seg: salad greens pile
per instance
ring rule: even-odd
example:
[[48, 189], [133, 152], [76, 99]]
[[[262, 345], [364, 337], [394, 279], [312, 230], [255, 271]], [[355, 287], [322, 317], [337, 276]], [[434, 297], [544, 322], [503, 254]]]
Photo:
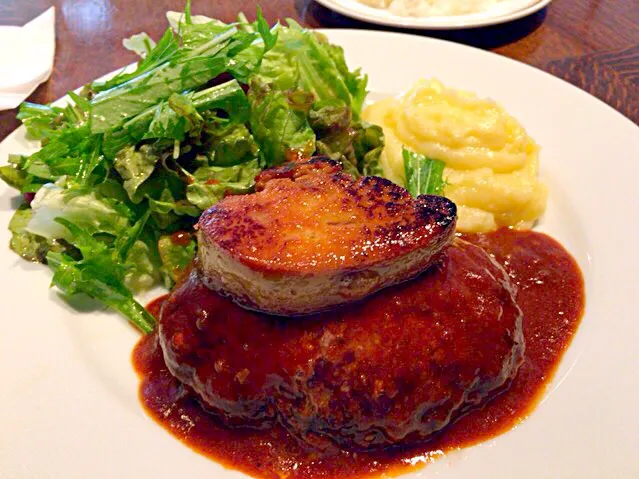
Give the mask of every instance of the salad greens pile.
[[83, 293], [120, 312], [145, 333], [153, 330], [154, 318], [133, 298], [135, 294], [160, 284], [171, 287], [191, 261], [197, 250], [192, 228], [202, 211], [227, 195], [251, 192], [255, 175], [265, 168], [293, 159], [322, 153], [342, 162], [353, 175], [380, 174], [379, 156], [383, 147], [382, 130], [359, 119], [368, 80], [358, 71], [349, 71], [341, 48], [329, 43], [323, 35], [302, 28], [293, 21], [270, 28], [258, 10], [256, 22], [249, 23], [243, 15], [233, 24], [191, 15], [188, 1], [184, 13], [168, 13], [170, 27], [156, 44], [144, 33], [123, 41], [125, 46], [142, 56], [135, 69], [127, 69], [107, 80], [90, 83], [77, 93], [70, 92], [67, 106], [23, 104], [18, 114], [30, 137], [42, 141], [42, 149], [29, 156], [11, 156], [9, 165], [0, 167], [0, 178], [24, 194], [25, 201], [10, 221], [11, 248], [23, 258], [48, 264], [54, 270], [53, 284], [69, 295]]

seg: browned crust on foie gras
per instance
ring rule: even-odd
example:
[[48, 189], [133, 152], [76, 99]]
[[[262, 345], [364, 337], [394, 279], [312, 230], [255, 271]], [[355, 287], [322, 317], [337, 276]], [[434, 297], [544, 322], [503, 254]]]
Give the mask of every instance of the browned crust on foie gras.
[[203, 213], [198, 224], [198, 265], [207, 286], [234, 299], [241, 306], [277, 315], [307, 315], [359, 300], [383, 288], [412, 278], [429, 267], [434, 256], [450, 243], [455, 232], [456, 206], [444, 197], [425, 195], [414, 198], [404, 189], [380, 177], [355, 178], [343, 172], [339, 164], [330, 160], [321, 159], [267, 170], [256, 177], [256, 194], [228, 196]]

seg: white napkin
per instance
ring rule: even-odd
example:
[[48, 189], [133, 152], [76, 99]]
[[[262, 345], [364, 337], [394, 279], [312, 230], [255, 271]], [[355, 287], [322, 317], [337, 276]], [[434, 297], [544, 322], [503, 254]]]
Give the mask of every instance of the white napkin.
[[4, 45], [0, 50], [0, 111], [15, 108], [23, 101], [42, 83], [48, 79], [52, 72], [55, 52], [55, 9], [52, 7], [22, 27], [12, 26], [0, 26], [0, 45]]

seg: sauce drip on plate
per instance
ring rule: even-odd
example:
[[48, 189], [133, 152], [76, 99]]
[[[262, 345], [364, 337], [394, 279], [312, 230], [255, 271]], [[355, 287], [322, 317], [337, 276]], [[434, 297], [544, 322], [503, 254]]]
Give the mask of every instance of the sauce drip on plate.
[[[430, 462], [450, 450], [474, 444], [509, 430], [524, 419], [541, 398], [562, 356], [578, 327], [584, 308], [584, 283], [579, 267], [567, 251], [558, 243], [544, 234], [503, 229], [491, 234], [464, 235], [463, 239], [481, 246], [503, 265], [518, 289], [517, 300], [524, 314], [523, 327], [526, 344], [525, 359], [509, 389], [480, 408], [465, 415], [427, 442], [413, 446], [369, 452], [338, 452], [326, 457], [302, 443], [279, 426], [259, 430], [245, 427], [227, 428], [213, 415], [206, 412], [194, 396], [184, 393], [184, 387], [167, 371], [156, 334], [146, 335], [136, 346], [133, 356], [134, 365], [141, 378], [140, 398], [148, 413], [162, 426], [193, 449], [228, 467], [262, 478], [277, 478], [358, 477], [388, 473], [395, 474], [407, 472]], [[154, 302], [150, 309], [156, 315], [162, 300]]]

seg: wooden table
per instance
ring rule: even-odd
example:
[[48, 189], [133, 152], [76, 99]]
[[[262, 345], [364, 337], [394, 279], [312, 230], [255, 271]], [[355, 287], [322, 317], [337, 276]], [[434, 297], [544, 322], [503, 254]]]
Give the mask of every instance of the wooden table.
[[[527, 18], [504, 25], [460, 32], [437, 33], [436, 36], [485, 48], [543, 69], [589, 91], [639, 123], [639, 0], [554, 0], [548, 8]], [[142, 31], [157, 39], [166, 27], [165, 10], [183, 10], [184, 1], [177, 0], [0, 0], [0, 23], [21, 25], [54, 4], [56, 8], [57, 47], [54, 71], [50, 80], [39, 87], [29, 100], [42, 103], [50, 102], [68, 91], [133, 61], [137, 58], [120, 45], [123, 38]], [[265, 16], [271, 22], [289, 17], [311, 27], [380, 28], [373, 25], [357, 22], [325, 9], [311, 0], [260, 0]], [[256, 2], [245, 0], [193, 0], [193, 12], [232, 22], [241, 9], [253, 17]], [[0, 112], [0, 140], [18, 126], [14, 111]], [[433, 33], [413, 32], [424, 35]]]

